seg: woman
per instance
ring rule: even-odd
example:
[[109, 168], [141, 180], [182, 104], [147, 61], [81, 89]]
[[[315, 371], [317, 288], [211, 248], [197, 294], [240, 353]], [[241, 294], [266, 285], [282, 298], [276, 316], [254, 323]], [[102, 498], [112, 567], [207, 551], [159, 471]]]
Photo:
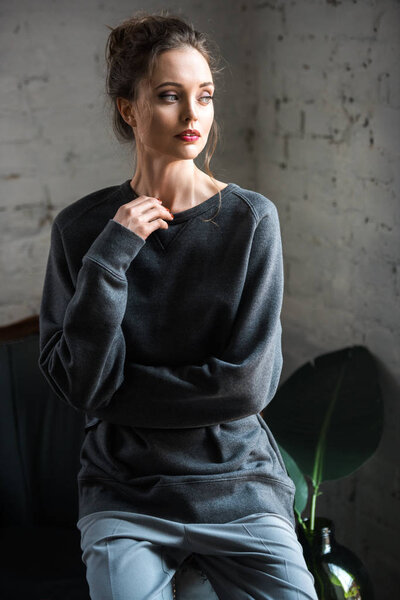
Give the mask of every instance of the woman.
[[280, 314], [283, 290], [282, 250], [278, 214], [274, 203], [259, 193], [213, 179], [207, 153], [205, 174], [194, 162], [212, 135], [214, 151], [217, 131], [213, 106], [217, 69], [206, 37], [178, 17], [138, 14], [111, 30], [107, 44], [107, 89], [114, 112], [114, 129], [121, 140], [134, 141], [138, 158], [133, 179], [93, 192], [63, 209], [54, 220], [40, 315], [40, 368], [56, 393], [71, 406], [87, 415], [79, 475], [79, 518], [83, 555], [92, 599], [136, 600], [172, 598], [171, 580], [182, 561], [190, 556], [207, 576], [220, 598], [316, 599], [312, 574], [308, 571], [295, 531], [293, 504], [295, 490], [272, 434], [259, 413], [275, 395], [282, 367]]

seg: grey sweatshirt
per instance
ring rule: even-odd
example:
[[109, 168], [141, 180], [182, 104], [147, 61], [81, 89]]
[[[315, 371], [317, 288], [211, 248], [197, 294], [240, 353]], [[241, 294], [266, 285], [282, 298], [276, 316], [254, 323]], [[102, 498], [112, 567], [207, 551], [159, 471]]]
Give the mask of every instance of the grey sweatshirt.
[[222, 204], [219, 210], [219, 193], [196, 206], [175, 214], [167, 230], [156, 229], [146, 240], [112, 219], [119, 207], [137, 197], [128, 180], [121, 184], [95, 191], [61, 210], [54, 220], [40, 311], [40, 350], [39, 367], [55, 393], [73, 409], [86, 413], [86, 432], [81, 452], [81, 468], [78, 474], [79, 517], [102, 510], [124, 510], [189, 523], [224, 523], [253, 513], [275, 512], [294, 522], [293, 506], [295, 487], [286, 469], [272, 433], [259, 413], [275, 396], [282, 368], [280, 315], [283, 295], [283, 262], [278, 212], [271, 199], [230, 182], [221, 192]]

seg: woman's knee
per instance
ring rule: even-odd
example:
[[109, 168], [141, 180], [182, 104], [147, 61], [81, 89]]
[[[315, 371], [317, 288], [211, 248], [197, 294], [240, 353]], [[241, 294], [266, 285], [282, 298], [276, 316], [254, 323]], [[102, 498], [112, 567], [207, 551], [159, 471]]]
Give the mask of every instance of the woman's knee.
[[225, 548], [221, 548], [219, 554], [211, 556], [203, 555], [197, 557], [198, 562], [221, 599], [227, 600], [233, 597], [240, 599], [250, 597], [259, 600], [273, 600], [277, 598], [317, 600], [314, 584], [314, 578], [308, 569], [305, 561], [302, 547], [298, 540], [295, 530], [289, 522], [269, 513], [260, 518], [241, 523], [236, 532], [237, 543], [230, 543], [228, 553]]
[[154, 545], [147, 541], [139, 541], [128, 538], [116, 538], [110, 539], [104, 538], [84, 548], [82, 559], [86, 566], [86, 575], [92, 600], [142, 600], [146, 598], [156, 600], [173, 600], [171, 579], [173, 575], [165, 563], [163, 547]]

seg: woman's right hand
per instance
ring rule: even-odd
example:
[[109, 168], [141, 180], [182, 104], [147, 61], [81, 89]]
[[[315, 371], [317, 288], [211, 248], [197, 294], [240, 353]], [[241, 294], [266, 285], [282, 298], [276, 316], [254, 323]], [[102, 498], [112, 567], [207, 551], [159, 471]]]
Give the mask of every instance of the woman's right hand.
[[120, 206], [113, 218], [113, 220], [126, 227], [139, 236], [146, 240], [149, 235], [156, 229], [168, 229], [168, 224], [164, 219], [168, 219], [173, 220], [172, 213], [165, 207], [161, 203], [159, 199], [142, 195], [127, 203]]

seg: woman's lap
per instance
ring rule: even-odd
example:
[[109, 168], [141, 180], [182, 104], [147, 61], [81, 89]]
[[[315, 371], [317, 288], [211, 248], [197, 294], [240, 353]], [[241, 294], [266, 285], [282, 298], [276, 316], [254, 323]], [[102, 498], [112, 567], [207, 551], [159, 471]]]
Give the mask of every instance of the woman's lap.
[[253, 515], [224, 524], [183, 524], [133, 513], [106, 511], [82, 518], [78, 523], [81, 534], [82, 557], [87, 569], [87, 576], [92, 600], [172, 600], [172, 577], [185, 559], [192, 554], [195, 563], [206, 575], [220, 599], [301, 600], [317, 600], [313, 578], [305, 563], [302, 549], [292, 525], [284, 517], [268, 513]]

